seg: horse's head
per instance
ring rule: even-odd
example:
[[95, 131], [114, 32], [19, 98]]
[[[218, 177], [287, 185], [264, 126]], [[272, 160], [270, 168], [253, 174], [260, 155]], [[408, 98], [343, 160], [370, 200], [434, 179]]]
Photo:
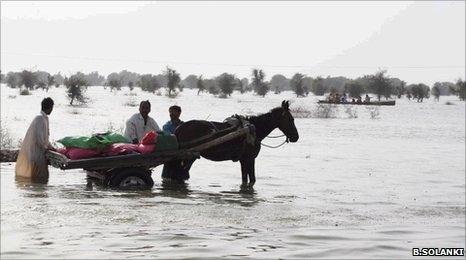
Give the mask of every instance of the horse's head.
[[294, 119], [289, 109], [289, 101], [283, 101], [280, 108], [277, 109], [278, 115], [278, 127], [285, 135], [289, 141], [293, 142], [297, 142], [299, 138], [299, 136], [298, 132], [294, 123]]

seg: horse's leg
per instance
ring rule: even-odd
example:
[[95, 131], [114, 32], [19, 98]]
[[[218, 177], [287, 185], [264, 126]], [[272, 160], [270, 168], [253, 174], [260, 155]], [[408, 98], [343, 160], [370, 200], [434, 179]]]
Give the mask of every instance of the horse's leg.
[[249, 186], [252, 187], [253, 187], [256, 181], [255, 174], [255, 158], [252, 158], [250, 162], [249, 180]]
[[248, 175], [249, 177], [249, 185], [251, 188], [254, 184], [256, 180], [255, 177], [255, 171], [254, 167], [255, 163], [255, 159], [253, 158], [246, 158], [240, 160], [242, 173], [242, 181], [243, 185], [247, 184], [248, 180]]
[[240, 161], [241, 166], [242, 180], [242, 185], [247, 185], [248, 179], [248, 169], [247, 160], [243, 159], [241, 160]]

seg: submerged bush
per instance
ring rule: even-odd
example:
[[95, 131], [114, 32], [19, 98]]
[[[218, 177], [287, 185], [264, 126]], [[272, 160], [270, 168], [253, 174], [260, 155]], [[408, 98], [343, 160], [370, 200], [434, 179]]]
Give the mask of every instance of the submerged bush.
[[69, 111], [69, 114], [77, 115], [82, 113], [77, 109], [73, 109]]
[[294, 107], [290, 108], [290, 111], [294, 118], [308, 118], [312, 117], [312, 111], [307, 108], [303, 106], [296, 106], [298, 107]]
[[107, 132], [118, 133], [122, 134], [124, 131], [124, 126], [120, 125], [121, 126], [116, 126], [111, 122], [109, 122], [107, 126]]
[[379, 117], [380, 113], [379, 108], [378, 106], [366, 106], [366, 110], [369, 111], [370, 117], [372, 119], [377, 119], [381, 117]]
[[166, 96], [170, 98], [176, 98], [178, 95], [180, 93], [175, 90], [172, 90], [172, 91], [168, 89], [167, 88], [165, 95]]
[[[0, 130], [0, 149], [12, 149], [13, 147], [13, 141], [7, 128], [2, 125], [1, 125]], [[1, 121], [0, 123], [1, 124]]]
[[26, 87], [25, 89], [21, 89], [19, 94], [22, 95], [31, 95], [31, 93]]
[[123, 104], [126, 106], [133, 107], [137, 107], [139, 104], [132, 98], [131, 98], [125, 103]]
[[345, 108], [345, 112], [348, 116], [348, 118], [358, 118], [358, 112], [356, 107], [351, 105], [347, 105]]
[[336, 118], [338, 113], [339, 109], [336, 104], [318, 104], [317, 108], [313, 111], [312, 116], [312, 117], [317, 118]]

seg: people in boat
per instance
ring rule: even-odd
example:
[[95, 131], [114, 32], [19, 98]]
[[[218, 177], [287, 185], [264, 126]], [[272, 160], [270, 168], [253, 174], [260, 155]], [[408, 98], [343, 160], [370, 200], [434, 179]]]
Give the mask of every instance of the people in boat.
[[352, 97], [351, 103], [354, 104], [356, 103], [356, 100], [353, 98]]
[[328, 101], [331, 102], [335, 101], [334, 100], [334, 94], [335, 93], [331, 92], [328, 97]]
[[161, 131], [158, 125], [154, 119], [149, 116], [151, 109], [151, 103], [148, 100], [144, 101], [140, 101], [139, 112], [135, 114], [128, 119], [126, 123], [125, 133], [124, 136], [134, 144], [137, 144], [144, 136], [147, 132], [154, 131]]
[[343, 93], [343, 94], [340, 100], [341, 103], [347, 103], [347, 97], [346, 93]]
[[370, 98], [367, 93], [364, 100], [364, 103], [370, 103]]
[[180, 120], [181, 111], [181, 107], [176, 105], [174, 105], [169, 108], [169, 112], [170, 120], [164, 124], [163, 129], [164, 132], [168, 134], [174, 134], [175, 129], [184, 122]]
[[340, 96], [337, 92], [334, 97], [334, 103], [340, 103]]
[[360, 96], [358, 96], [358, 98], [356, 102], [358, 104], [362, 104], [363, 102], [362, 101], [362, 97]]
[[47, 161], [45, 156], [46, 150], [56, 150], [49, 142], [49, 116], [53, 110], [54, 102], [49, 96], [41, 101], [41, 113], [35, 117], [29, 127], [24, 138], [16, 161], [15, 172], [16, 177], [30, 180], [36, 182], [47, 182], [49, 175]]

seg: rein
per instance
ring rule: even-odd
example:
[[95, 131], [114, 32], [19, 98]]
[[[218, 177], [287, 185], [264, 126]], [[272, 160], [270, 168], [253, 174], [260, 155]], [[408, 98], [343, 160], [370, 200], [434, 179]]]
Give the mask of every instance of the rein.
[[[285, 144], [286, 143], [288, 143], [288, 138], [286, 138], [285, 141], [282, 141], [284, 142], [276, 146], [272, 146], [261, 143], [261, 145], [269, 148], [277, 148]], [[275, 136], [267, 136], [267, 138], [277, 138], [285, 136], [284, 133], [283, 135]]]
[[283, 133], [282, 135], [274, 136], [266, 136], [266, 138], [277, 138], [285, 136]]

